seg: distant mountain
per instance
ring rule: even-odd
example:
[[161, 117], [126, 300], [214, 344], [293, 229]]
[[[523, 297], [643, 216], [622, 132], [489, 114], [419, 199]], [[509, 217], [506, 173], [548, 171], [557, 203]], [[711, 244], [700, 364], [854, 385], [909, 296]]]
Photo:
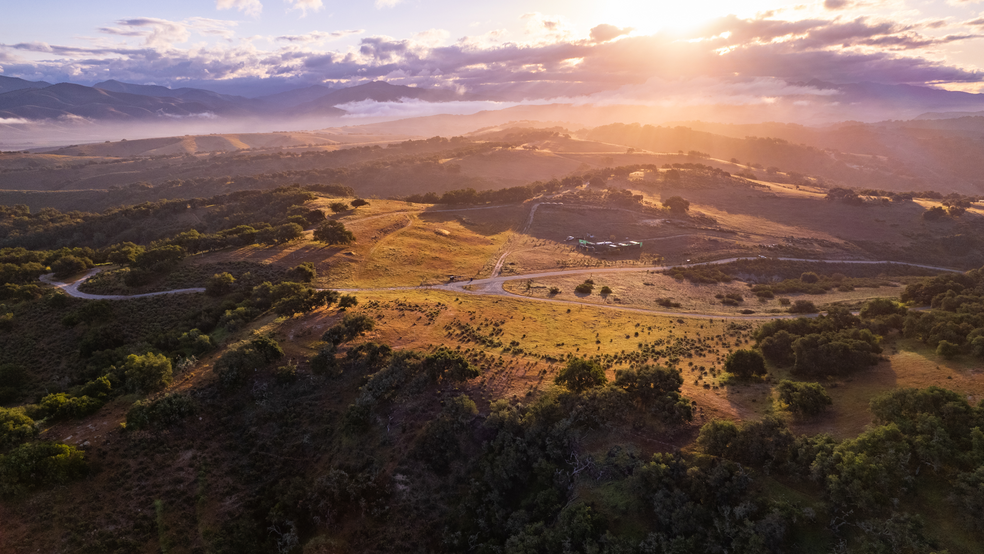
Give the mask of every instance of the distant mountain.
[[[159, 117], [185, 117], [212, 113], [211, 108], [199, 102], [175, 98], [163, 98], [109, 91], [68, 83], [62, 83], [42, 88], [27, 88], [0, 94], [0, 117], [18, 117], [28, 119], [52, 119], [69, 116], [78, 116], [93, 119], [112, 120], [141, 119]], [[225, 113], [235, 113], [234, 109]]]
[[320, 85], [312, 85], [307, 87], [283, 92], [276, 94], [261, 96], [255, 99], [272, 106], [278, 106], [282, 108], [292, 108], [301, 104], [321, 98], [331, 93], [334, 89]]
[[370, 100], [378, 102], [398, 102], [404, 99], [421, 100], [427, 102], [445, 102], [460, 99], [457, 94], [452, 91], [440, 89], [429, 89], [390, 84], [385, 82], [377, 81], [369, 83], [342, 89], [331, 92], [314, 100], [297, 105], [289, 111], [294, 115], [323, 115], [325, 111], [346, 103]]
[[33, 82], [18, 78], [2, 76], [0, 76], [0, 94], [17, 90], [37, 88], [42, 88], [50, 86], [52, 84], [45, 82]]

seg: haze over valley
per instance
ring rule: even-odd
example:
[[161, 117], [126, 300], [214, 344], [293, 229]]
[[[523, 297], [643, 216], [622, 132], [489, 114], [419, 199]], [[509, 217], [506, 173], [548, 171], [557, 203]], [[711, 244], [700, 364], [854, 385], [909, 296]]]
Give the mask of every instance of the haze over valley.
[[315, 0], [177, 0], [156, 5], [56, 1], [5, 6], [0, 23], [0, 552], [341, 554], [350, 552], [731, 553], [977, 554], [984, 540], [984, 15], [978, 1], [687, 2], [506, 0], [490, 5], [431, 0], [339, 4]]

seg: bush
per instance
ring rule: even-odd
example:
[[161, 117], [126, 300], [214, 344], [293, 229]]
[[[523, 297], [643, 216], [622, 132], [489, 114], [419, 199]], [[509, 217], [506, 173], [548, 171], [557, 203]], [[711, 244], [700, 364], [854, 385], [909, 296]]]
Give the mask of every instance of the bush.
[[230, 293], [235, 283], [235, 278], [228, 272], [217, 274], [215, 274], [207, 281], [205, 289], [206, 294], [212, 296], [221, 296]]
[[594, 287], [593, 283], [588, 283], [590, 282], [586, 281], [582, 283], [577, 285], [574, 289], [576, 293], [583, 294], [591, 294]]
[[34, 438], [38, 434], [38, 430], [33, 419], [24, 414], [23, 409], [11, 408], [4, 408], [0, 407], [0, 451], [4, 451], [10, 448]]
[[302, 283], [312, 283], [316, 278], [317, 272], [312, 262], [304, 262], [287, 271], [286, 277], [292, 281]]
[[754, 350], [739, 349], [730, 353], [726, 359], [724, 366], [725, 371], [739, 378], [746, 379], [753, 377], [765, 375], [767, 373], [762, 355]]
[[800, 279], [802, 282], [810, 284], [817, 283], [821, 278], [814, 272], [805, 272], [801, 274]]
[[602, 295], [609, 295], [613, 293], [612, 289], [608, 286], [606, 285], [601, 288], [600, 293]]
[[789, 309], [789, 313], [802, 313], [804, 314], [817, 313], [820, 311], [818, 309], [812, 301], [804, 300], [796, 300]]
[[172, 381], [172, 365], [170, 360], [162, 354], [148, 353], [142, 356], [132, 354], [128, 356], [122, 368], [128, 387], [132, 390], [146, 394], [160, 390], [167, 386]]
[[346, 314], [341, 321], [327, 330], [322, 336], [322, 340], [337, 346], [342, 343], [347, 342], [362, 334], [372, 331], [375, 327], [375, 320], [363, 314]]
[[958, 356], [961, 351], [960, 345], [946, 340], [942, 340], [937, 344], [936, 354], [942, 357], [949, 359]]
[[87, 258], [82, 258], [70, 255], [59, 258], [51, 264], [51, 268], [54, 273], [56, 278], [63, 279], [75, 274], [80, 273], [92, 267], [92, 262]]
[[356, 208], [369, 205], [370, 203], [363, 199], [357, 198], [351, 202], [350, 205], [354, 208]]
[[126, 416], [126, 429], [131, 430], [150, 428], [161, 429], [173, 426], [186, 417], [192, 415], [196, 409], [194, 401], [186, 395], [179, 393], [175, 393], [150, 401], [139, 401], [133, 404]]
[[782, 380], [776, 387], [780, 401], [788, 405], [790, 410], [799, 415], [815, 416], [821, 413], [832, 404], [832, 400], [823, 387], [818, 383], [800, 383], [788, 380]]
[[56, 393], [45, 396], [39, 404], [41, 411], [45, 417], [54, 420], [81, 418], [96, 412], [105, 403], [98, 399], [87, 396], [74, 397], [63, 393]]
[[607, 382], [607, 378], [603, 369], [597, 362], [583, 358], [572, 357], [568, 361], [565, 367], [559, 371], [554, 382], [576, 393], [580, 393], [591, 388], [603, 385]]
[[465, 381], [482, 375], [480, 370], [474, 366], [460, 353], [442, 346], [433, 353], [426, 356], [422, 363], [423, 368], [433, 381], [437, 381], [443, 377], [455, 381]]
[[315, 240], [322, 242], [328, 245], [342, 245], [351, 243], [355, 241], [355, 237], [353, 233], [345, 228], [341, 222], [333, 220], [328, 220], [321, 224], [314, 232], [313, 236]]
[[63, 444], [47, 442], [36, 442], [21, 445], [7, 454], [0, 457], [0, 495], [11, 496], [22, 493], [29, 489], [50, 485], [63, 484], [83, 476], [87, 471], [87, 465], [82, 450]]
[[673, 196], [662, 201], [663, 206], [672, 212], [679, 215], [685, 214], [689, 211], [690, 202], [679, 196]]

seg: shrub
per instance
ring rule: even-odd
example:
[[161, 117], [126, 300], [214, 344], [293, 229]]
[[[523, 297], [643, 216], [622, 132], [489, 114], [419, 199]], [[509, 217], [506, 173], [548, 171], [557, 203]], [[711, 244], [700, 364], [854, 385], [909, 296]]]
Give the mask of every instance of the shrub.
[[791, 313], [802, 313], [806, 314], [813, 313], [817, 313], [820, 311], [818, 309], [812, 301], [804, 300], [796, 300], [793, 304], [788, 311]]
[[584, 358], [572, 357], [568, 361], [565, 367], [559, 371], [555, 379], [556, 384], [563, 386], [576, 393], [580, 393], [591, 388], [603, 385], [607, 382], [607, 378], [603, 369], [597, 362]]
[[591, 294], [594, 287], [593, 283], [588, 283], [590, 282], [586, 281], [582, 283], [577, 285], [574, 289], [576, 293], [583, 294]]
[[317, 271], [312, 262], [304, 262], [287, 271], [286, 276], [292, 281], [302, 283], [308, 283], [312, 282], [316, 279]]
[[228, 272], [217, 274], [215, 274], [207, 281], [205, 289], [206, 294], [213, 296], [221, 296], [230, 292], [235, 284], [235, 278]]
[[937, 344], [936, 354], [948, 359], [958, 356], [961, 350], [960, 345], [946, 340], [942, 340]]
[[672, 196], [662, 201], [663, 206], [676, 214], [686, 214], [689, 209], [690, 202], [679, 196]]
[[801, 274], [800, 279], [802, 282], [810, 284], [817, 283], [821, 278], [814, 272], [805, 272]]
[[356, 208], [369, 205], [370, 203], [366, 200], [359, 198], [354, 199], [350, 204], [353, 208]]
[[103, 405], [103, 401], [98, 399], [87, 396], [74, 397], [63, 393], [56, 393], [45, 396], [39, 404], [41, 411], [46, 417], [55, 420], [64, 419], [81, 418], [96, 412]]
[[555, 295], [560, 293], [561, 292], [560, 288], [556, 286], [552, 286], [551, 288], [550, 286], [549, 292], [551, 295]]
[[602, 295], [609, 295], [613, 293], [612, 289], [608, 286], [606, 285], [601, 288], [600, 293]]
[[175, 393], [150, 401], [139, 401], [133, 404], [126, 416], [126, 429], [141, 429], [150, 428], [161, 429], [174, 426], [186, 417], [193, 414], [196, 409], [194, 401], [185, 394]]
[[321, 224], [314, 232], [313, 236], [315, 240], [322, 242], [328, 245], [342, 245], [351, 243], [355, 241], [355, 237], [353, 233], [345, 228], [341, 222], [333, 220], [328, 220]]
[[474, 366], [460, 353], [442, 346], [433, 353], [426, 356], [422, 361], [423, 368], [433, 381], [437, 381], [443, 377], [456, 381], [463, 381], [477, 377], [482, 373]]
[[788, 306], [791, 304], [791, 300], [788, 298], [784, 297], [780, 297], [778, 300], [779, 304], [783, 306]]
[[162, 354], [148, 353], [142, 356], [132, 354], [128, 356], [122, 368], [127, 384], [131, 389], [144, 394], [160, 390], [167, 386], [172, 381], [172, 365], [170, 360]]
[[83, 476], [87, 471], [87, 465], [82, 450], [64, 444], [47, 442], [35, 442], [21, 445], [7, 454], [0, 457], [0, 493], [4, 496], [13, 496], [24, 492], [29, 489], [50, 485], [63, 484]]
[[269, 337], [260, 336], [223, 354], [215, 364], [215, 370], [218, 375], [220, 386], [226, 389], [232, 389], [244, 383], [248, 375], [256, 370], [282, 358], [284, 354], [283, 350], [275, 340]]
[[766, 370], [763, 356], [755, 350], [740, 349], [730, 353], [726, 359], [724, 366], [725, 371], [740, 378], [747, 379], [756, 376], [761, 376], [766, 374]]
[[820, 414], [832, 404], [832, 400], [823, 387], [818, 383], [800, 383], [788, 380], [781, 380], [776, 388], [780, 401], [788, 405], [790, 410], [796, 414], [814, 416]]
[[323, 341], [336, 345], [349, 341], [364, 333], [371, 331], [375, 328], [375, 320], [363, 314], [346, 314], [340, 322], [328, 329], [322, 336]]
[[12, 408], [4, 408], [0, 407], [0, 451], [4, 451], [10, 448], [34, 438], [38, 434], [38, 430], [33, 420], [25, 414], [22, 409]]
[[92, 267], [92, 262], [87, 258], [82, 258], [70, 255], [59, 258], [51, 264], [51, 268], [54, 273], [56, 278], [63, 279]]
[[329, 203], [329, 209], [334, 213], [339, 213], [347, 210], [350, 207], [346, 203], [342, 202], [336, 202]]

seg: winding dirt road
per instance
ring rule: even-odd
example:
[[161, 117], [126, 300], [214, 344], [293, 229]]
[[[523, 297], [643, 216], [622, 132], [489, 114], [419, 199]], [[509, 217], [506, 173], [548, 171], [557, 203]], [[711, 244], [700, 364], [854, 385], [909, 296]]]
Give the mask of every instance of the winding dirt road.
[[[628, 312], [677, 317], [749, 320], [766, 320], [804, 317], [800, 314], [712, 314], [627, 307], [602, 304], [588, 304], [571, 300], [530, 297], [506, 291], [503, 286], [507, 281], [584, 274], [619, 273], [649, 271], [661, 271], [674, 267], [691, 267], [703, 265], [719, 265], [741, 260], [752, 260], [757, 258], [735, 257], [708, 262], [667, 266], [574, 269], [532, 273], [519, 275], [501, 276], [435, 285], [375, 288], [333, 289], [342, 292], [363, 292], [413, 290], [438, 290], [463, 295], [498, 296], [522, 299], [529, 301], [544, 302]], [[52, 273], [42, 276], [41, 281], [61, 289], [71, 296], [86, 299], [124, 300], [172, 294], [203, 293], [205, 288], [191, 288], [134, 295], [100, 295], [81, 292], [78, 287], [92, 276], [106, 268], [99, 267], [91, 269], [78, 280], [72, 283], [54, 282]], [[888, 261], [850, 260], [824, 260], [793, 258], [769, 258], [778, 261], [861, 264], [894, 264], [948, 272], [960, 272], [953, 269], [927, 265]]]

